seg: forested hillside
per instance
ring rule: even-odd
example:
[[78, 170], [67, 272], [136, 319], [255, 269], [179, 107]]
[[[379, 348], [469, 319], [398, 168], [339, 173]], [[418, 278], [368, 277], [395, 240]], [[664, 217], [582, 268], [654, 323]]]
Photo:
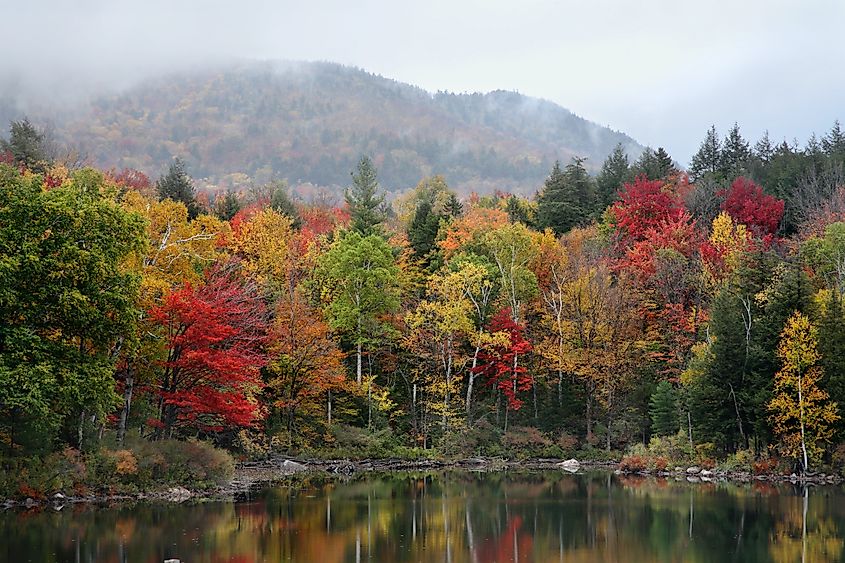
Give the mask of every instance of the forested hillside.
[[760, 472], [843, 470], [845, 460], [845, 174], [845, 135], [838, 124], [803, 148], [762, 138], [752, 146], [734, 126], [723, 139], [711, 128], [686, 173], [679, 170], [664, 151], [647, 151], [633, 164], [618, 146], [592, 177], [578, 160], [553, 164], [536, 198], [498, 192], [461, 198], [441, 176], [426, 177], [389, 207], [376, 164], [365, 156], [356, 161], [343, 205], [295, 201], [282, 181], [206, 200], [199, 197], [183, 162], [177, 159], [154, 184], [138, 170], [99, 172], [55, 160], [41, 130], [17, 121], [0, 147], [0, 447], [4, 469], [0, 492], [29, 495], [55, 490], [54, 479], [128, 487], [181, 475], [185, 456], [224, 469], [226, 455], [201, 445], [210, 443], [246, 457], [272, 455], [455, 457], [479, 455], [612, 458], [634, 471], [691, 463]]
[[[28, 116], [35, 124], [52, 123], [57, 141], [78, 146], [98, 168], [135, 168], [157, 177], [176, 156], [183, 158], [194, 176], [222, 188], [285, 178], [293, 185], [344, 186], [360, 154], [369, 154], [379, 168], [382, 185], [389, 191], [411, 188], [422, 177], [440, 173], [459, 193], [488, 192], [499, 189], [527, 194], [535, 192], [556, 158], [567, 163], [574, 156], [586, 158], [585, 166], [594, 171], [619, 142], [634, 159], [642, 149], [632, 138], [585, 120], [552, 103], [501, 90], [487, 94], [435, 94], [353, 68], [327, 63], [247, 63], [235, 66], [176, 74], [149, 80], [121, 94], [96, 97], [92, 102], [49, 114]], [[13, 109], [5, 108], [9, 118], [20, 118]]]

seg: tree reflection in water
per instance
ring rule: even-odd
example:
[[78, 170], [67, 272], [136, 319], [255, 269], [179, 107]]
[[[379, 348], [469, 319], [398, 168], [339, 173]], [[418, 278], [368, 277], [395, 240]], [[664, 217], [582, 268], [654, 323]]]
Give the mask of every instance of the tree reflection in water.
[[224, 562], [295, 561], [328, 563], [349, 561], [482, 563], [512, 561], [711, 561], [729, 559], [739, 561], [837, 561], [842, 558], [845, 517], [845, 496], [840, 488], [828, 487], [805, 490], [788, 486], [691, 483], [641, 478], [624, 478], [606, 473], [575, 475], [555, 473], [485, 473], [449, 472], [364, 475], [345, 482], [313, 479], [302, 484], [273, 487], [241, 503], [213, 502], [188, 505], [140, 505], [103, 509], [71, 505], [58, 512], [8, 512], [0, 515], [0, 561], [159, 562], [171, 557], [190, 562]]

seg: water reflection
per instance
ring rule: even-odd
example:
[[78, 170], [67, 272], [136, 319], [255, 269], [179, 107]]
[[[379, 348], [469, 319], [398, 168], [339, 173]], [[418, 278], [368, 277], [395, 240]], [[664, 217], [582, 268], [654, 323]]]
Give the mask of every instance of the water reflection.
[[412, 473], [360, 477], [347, 482], [311, 482], [302, 487], [276, 487], [238, 503], [209, 503], [194, 505], [146, 505], [96, 510], [85, 507], [68, 507], [60, 512], [0, 514], [0, 558], [4, 561], [159, 562], [172, 557], [188, 562], [223, 562], [294, 561], [327, 563], [353, 561], [412, 562], [597, 561], [841, 561], [845, 518], [845, 496], [841, 488], [827, 487], [808, 490], [757, 483], [741, 486], [618, 477], [610, 474], [566, 475], [554, 473]]

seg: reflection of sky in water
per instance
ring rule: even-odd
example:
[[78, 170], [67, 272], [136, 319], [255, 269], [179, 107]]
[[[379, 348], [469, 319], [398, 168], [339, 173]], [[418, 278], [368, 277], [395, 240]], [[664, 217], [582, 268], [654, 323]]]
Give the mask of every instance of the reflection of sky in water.
[[845, 496], [839, 487], [812, 488], [805, 497], [800, 489], [758, 483], [743, 486], [618, 477], [605, 473], [574, 475], [551, 472], [518, 475], [502, 473], [395, 474], [388, 476], [365, 476], [346, 482], [314, 482], [302, 488], [276, 487], [243, 502], [125, 507], [99, 510], [71, 505], [58, 512], [0, 514], [0, 561], [160, 562], [174, 556], [187, 563], [220, 562], [297, 561], [327, 563], [351, 561], [443, 561], [481, 563], [511, 561], [835, 561], [842, 559], [845, 533]]

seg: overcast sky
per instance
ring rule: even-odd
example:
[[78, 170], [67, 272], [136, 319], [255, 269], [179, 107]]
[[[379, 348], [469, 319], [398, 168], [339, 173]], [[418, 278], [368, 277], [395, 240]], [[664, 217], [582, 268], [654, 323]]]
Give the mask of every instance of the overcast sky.
[[404, 2], [397, 0], [276, 1], [168, 0], [1, 0], [5, 49], [0, 66], [0, 80], [44, 85], [44, 91], [83, 91], [93, 84], [119, 85], [159, 70], [229, 58], [324, 60], [344, 63], [436, 91], [482, 91], [508, 89], [552, 100], [584, 117], [628, 133], [645, 145], [664, 146], [684, 166], [713, 122], [722, 134], [736, 121], [752, 142], [768, 127], [772, 138], [805, 141], [811, 132], [825, 133], [836, 118], [845, 121], [845, 2], [834, 0], [700, 0], [692, 3], [679, 0], [465, 0]]

